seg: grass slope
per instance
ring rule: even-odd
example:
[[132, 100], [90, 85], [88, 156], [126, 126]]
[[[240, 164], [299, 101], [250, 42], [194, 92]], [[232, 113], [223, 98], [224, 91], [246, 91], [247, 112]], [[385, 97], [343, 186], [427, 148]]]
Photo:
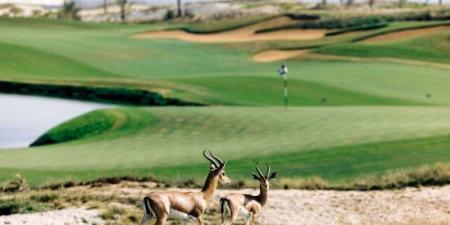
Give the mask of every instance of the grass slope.
[[230, 160], [230, 172], [232, 176], [240, 178], [249, 171], [255, 160], [266, 160], [272, 163], [287, 177], [321, 176], [332, 181], [346, 180], [369, 174], [385, 172], [387, 170], [414, 166], [441, 161], [447, 163], [450, 159], [448, 154], [450, 122], [449, 115], [450, 109], [437, 107], [392, 107], [292, 108], [284, 113], [282, 108], [232, 107], [184, 108], [169, 107], [165, 108], [122, 108], [96, 112], [77, 118], [49, 131], [47, 135], [62, 141], [67, 137], [83, 138], [87, 136], [85, 130], [91, 130], [92, 115], [98, 116], [97, 122], [106, 121], [105, 131], [99, 132], [95, 131], [87, 138], [65, 143], [23, 150], [0, 151], [1, 179], [8, 179], [6, 175], [12, 171], [22, 173], [33, 184], [41, 184], [58, 178], [62, 179], [86, 180], [105, 176], [128, 175], [144, 176], [153, 175], [165, 178], [187, 178], [203, 174], [207, 165], [201, 155], [201, 150], [210, 148], [225, 158]]
[[[448, 44], [448, 38], [450, 34], [450, 27], [447, 22], [443, 24], [447, 24], [448, 28], [447, 31], [431, 33], [429, 35], [413, 38], [405, 37], [405, 40], [388, 41], [377, 43], [364, 43], [360, 42], [356, 43], [346, 43], [335, 45], [329, 45], [319, 50], [319, 53], [362, 57], [379, 58], [395, 58], [442, 63], [446, 64], [450, 63], [450, 48]], [[392, 33], [398, 30], [407, 30], [408, 26], [404, 26], [396, 29], [388, 29], [364, 35], [357, 39], [364, 39], [367, 37], [375, 36], [378, 34]], [[431, 27], [435, 25], [433, 23], [428, 25]]]
[[[449, 63], [448, 47], [445, 34], [435, 34], [420, 38], [380, 44], [350, 43], [355, 38], [406, 26], [422, 26], [427, 22], [395, 23], [379, 30], [343, 34], [312, 42], [258, 42], [232, 45], [191, 43], [172, 40], [138, 40], [129, 38], [132, 34], [153, 29], [180, 27], [180, 24], [122, 25], [101, 25], [43, 20], [0, 19], [0, 79], [12, 81], [123, 87], [157, 91], [165, 96], [211, 104], [229, 106], [215, 107], [120, 108], [98, 111], [79, 117], [53, 129], [43, 136], [52, 142], [66, 142], [30, 149], [0, 151], [0, 182], [10, 178], [17, 173], [23, 174], [33, 185], [66, 180], [91, 180], [99, 177], [128, 175], [143, 176], [153, 175], [166, 179], [202, 178], [208, 166], [200, 155], [203, 149], [210, 148], [230, 161], [229, 168], [230, 176], [240, 179], [247, 175], [256, 160], [267, 160], [286, 177], [319, 176], [333, 182], [342, 182], [371, 174], [378, 174], [395, 169], [409, 168], [440, 161], [449, 163], [450, 99], [450, 72], [445, 68], [422, 64], [405, 64], [382, 61], [377, 58], [411, 59], [423, 62]], [[250, 60], [253, 52], [268, 48], [308, 46], [327, 45], [318, 50], [323, 54], [335, 54], [373, 59], [355, 61], [313, 59], [289, 59], [290, 109], [286, 112], [276, 106], [282, 104], [282, 81], [275, 73], [280, 63], [257, 63]], [[298, 107], [294, 106], [324, 106], [320, 107]], [[212, 30], [210, 26], [199, 29]]]

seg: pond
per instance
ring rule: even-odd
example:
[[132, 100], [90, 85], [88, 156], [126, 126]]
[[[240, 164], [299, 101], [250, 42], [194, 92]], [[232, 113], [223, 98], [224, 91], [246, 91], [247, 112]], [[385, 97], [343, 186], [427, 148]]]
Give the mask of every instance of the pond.
[[112, 105], [98, 103], [86, 102], [74, 100], [69, 100], [54, 98], [6, 94], [0, 94], [0, 149], [7, 149], [27, 147], [41, 135], [51, 128], [65, 121], [90, 111], [97, 109], [112, 107]]

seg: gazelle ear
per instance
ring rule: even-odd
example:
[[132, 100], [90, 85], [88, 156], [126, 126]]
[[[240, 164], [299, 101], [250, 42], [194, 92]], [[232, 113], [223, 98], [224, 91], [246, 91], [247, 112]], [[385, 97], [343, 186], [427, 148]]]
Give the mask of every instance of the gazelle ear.
[[215, 165], [212, 163], [210, 163], [210, 169], [211, 171], [217, 169]]
[[251, 173], [251, 174], [253, 178], [253, 179], [258, 180], [260, 180], [259, 175], [258, 177], [255, 173]]
[[278, 171], [273, 172], [270, 176], [269, 179], [269, 180], [277, 177], [278, 173]]

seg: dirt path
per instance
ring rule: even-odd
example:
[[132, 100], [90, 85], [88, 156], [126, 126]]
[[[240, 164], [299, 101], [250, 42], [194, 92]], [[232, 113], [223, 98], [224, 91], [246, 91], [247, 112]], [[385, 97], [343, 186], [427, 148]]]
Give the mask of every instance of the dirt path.
[[[435, 224], [439, 225], [450, 224], [450, 185], [437, 187], [410, 188], [399, 190], [371, 191], [318, 191], [296, 190], [271, 190], [268, 203], [257, 220], [258, 225], [350, 225], [358, 224], [409, 225]], [[65, 209], [65, 210], [34, 214], [0, 217], [0, 224], [36, 224], [37, 220], [42, 225], [59, 224], [87, 224], [104, 224], [100, 220], [96, 211], [92, 211], [81, 209]], [[64, 190], [64, 195], [72, 192], [77, 194], [86, 193], [95, 196], [114, 196], [126, 199], [140, 199], [147, 193], [151, 191], [159, 191], [149, 187], [155, 187], [152, 183], [144, 183], [127, 182], [115, 185], [108, 185], [100, 187], [77, 187]], [[232, 190], [219, 190], [210, 204], [210, 208], [205, 218], [208, 224], [220, 224], [219, 205], [219, 198]], [[259, 190], [247, 189], [236, 192], [257, 194]], [[141, 216], [140, 209], [136, 209], [138, 213], [137, 217]], [[107, 205], [118, 204], [110, 201]], [[183, 191], [194, 191], [192, 189]], [[243, 223], [242, 219], [239, 224]], [[196, 224], [192, 222], [188, 224]]]
[[447, 31], [450, 31], [450, 26], [448, 25], [444, 25], [446, 26], [440, 26], [424, 28], [415, 29], [411, 29], [400, 31], [384, 34], [373, 37], [366, 40], [363, 42], [370, 43], [374, 43], [385, 42], [394, 41], [413, 38], [429, 35], [431, 33]]
[[223, 32], [211, 34], [194, 34], [179, 30], [156, 31], [140, 33], [133, 36], [133, 38], [144, 39], [175, 39], [192, 42], [213, 43], [243, 42], [269, 40], [311, 40], [323, 38], [325, 36], [326, 30], [322, 29], [289, 29], [278, 31], [256, 34], [255, 31], [282, 25], [288, 25], [297, 23], [298, 22], [287, 17], [280, 17], [241, 28]]

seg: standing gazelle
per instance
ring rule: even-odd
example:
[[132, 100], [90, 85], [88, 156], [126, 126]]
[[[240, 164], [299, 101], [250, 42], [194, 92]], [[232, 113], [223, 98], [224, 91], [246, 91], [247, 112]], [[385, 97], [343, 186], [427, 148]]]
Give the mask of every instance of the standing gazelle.
[[203, 187], [200, 192], [185, 192], [175, 191], [153, 192], [144, 197], [143, 203], [144, 207], [144, 216], [141, 225], [148, 224], [151, 220], [156, 219], [155, 225], [162, 225], [169, 219], [179, 219], [184, 225], [188, 219], [195, 219], [200, 225], [204, 224], [201, 216], [202, 216], [206, 209], [209, 201], [210, 201], [219, 183], [230, 183], [230, 179], [226, 176], [224, 168], [226, 164], [226, 161], [224, 161], [214, 155], [209, 151], [209, 156], [207, 155], [206, 150], [202, 153], [206, 159], [210, 161], [210, 170]]
[[266, 163], [267, 168], [266, 175], [263, 174], [256, 163], [256, 169], [259, 175], [252, 173], [253, 178], [260, 182], [260, 194], [257, 196], [246, 194], [235, 193], [229, 194], [221, 198], [220, 200], [222, 219], [222, 225], [231, 225], [235, 221], [238, 216], [244, 217], [247, 220], [246, 225], [253, 225], [257, 216], [260, 212], [263, 207], [266, 203], [268, 198], [269, 185], [269, 181], [277, 176], [278, 172], [271, 173], [270, 166]]

